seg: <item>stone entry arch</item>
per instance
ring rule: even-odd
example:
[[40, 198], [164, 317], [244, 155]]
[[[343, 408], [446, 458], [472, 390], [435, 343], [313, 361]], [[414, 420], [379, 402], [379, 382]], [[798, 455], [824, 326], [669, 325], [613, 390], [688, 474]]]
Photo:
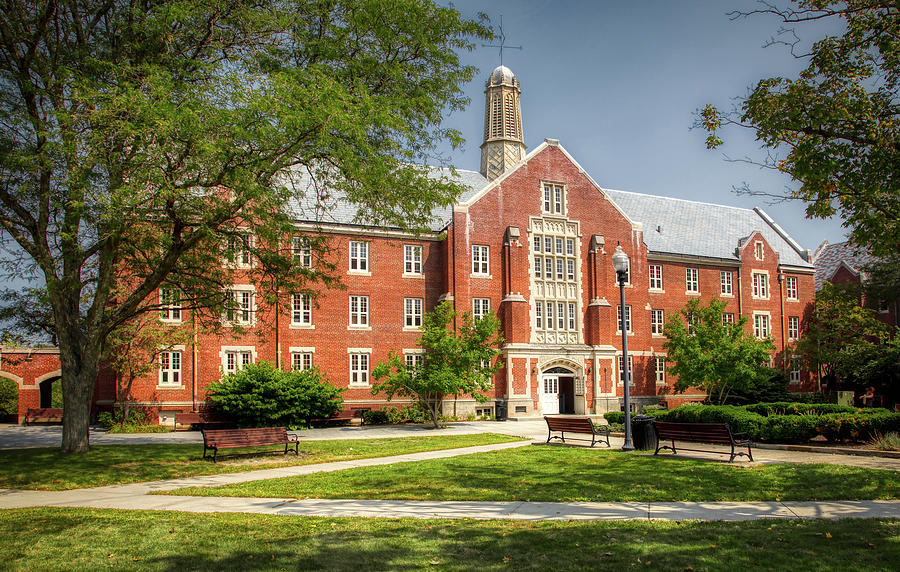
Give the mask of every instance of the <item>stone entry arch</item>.
[[584, 395], [576, 395], [579, 379], [583, 388], [583, 367], [580, 363], [564, 358], [557, 358], [549, 361], [542, 365], [539, 383], [541, 395], [541, 406], [543, 414], [584, 414]]

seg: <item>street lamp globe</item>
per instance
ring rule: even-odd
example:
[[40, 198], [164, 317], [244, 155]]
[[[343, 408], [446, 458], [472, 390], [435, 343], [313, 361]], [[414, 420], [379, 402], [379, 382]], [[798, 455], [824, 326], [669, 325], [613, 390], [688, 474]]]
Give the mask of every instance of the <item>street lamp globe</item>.
[[618, 274], [627, 273], [629, 269], [629, 259], [627, 255], [623, 250], [620, 245], [617, 245], [616, 250], [612, 256], [612, 261], [614, 268]]

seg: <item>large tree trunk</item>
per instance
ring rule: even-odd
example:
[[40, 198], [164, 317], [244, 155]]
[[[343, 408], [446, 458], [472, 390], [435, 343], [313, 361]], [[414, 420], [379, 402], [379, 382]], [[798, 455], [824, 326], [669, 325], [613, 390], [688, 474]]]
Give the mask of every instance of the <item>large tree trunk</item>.
[[99, 350], [74, 342], [70, 336], [60, 336], [60, 355], [64, 402], [63, 432], [61, 448], [63, 452], [85, 452], [89, 450], [89, 432], [90, 416], [94, 389], [99, 371]]

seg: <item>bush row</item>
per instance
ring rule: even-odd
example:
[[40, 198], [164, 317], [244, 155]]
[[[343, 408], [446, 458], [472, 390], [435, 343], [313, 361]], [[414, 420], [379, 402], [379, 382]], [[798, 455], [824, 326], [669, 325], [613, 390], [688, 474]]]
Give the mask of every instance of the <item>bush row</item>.
[[402, 423], [422, 423], [426, 421], [425, 413], [416, 405], [409, 405], [409, 406], [398, 408], [393, 406], [389, 406], [382, 409], [366, 411], [363, 415], [363, 423], [367, 425], [399, 424]]
[[809, 403], [787, 402], [774, 402], [772, 403], [757, 403], [744, 406], [747, 410], [764, 416], [777, 415], [820, 415], [834, 413], [889, 413], [888, 409], [860, 409], [856, 407], [831, 403]]
[[[647, 413], [662, 421], [710, 423], [728, 423], [734, 432], [746, 434], [751, 440], [781, 442], [806, 442], [820, 434], [830, 441], [835, 442], [852, 440], [861, 441], [871, 439], [877, 435], [900, 431], [900, 413], [893, 413], [883, 409], [863, 409], [851, 408], [847, 411], [801, 414], [797, 413], [787, 414], [770, 413], [764, 416], [747, 407], [731, 406], [709, 406], [685, 405], [668, 411], [652, 411]], [[611, 423], [624, 423], [624, 412], [609, 412], [603, 416]], [[772, 411], [786, 411], [792, 408], [773, 408]]]

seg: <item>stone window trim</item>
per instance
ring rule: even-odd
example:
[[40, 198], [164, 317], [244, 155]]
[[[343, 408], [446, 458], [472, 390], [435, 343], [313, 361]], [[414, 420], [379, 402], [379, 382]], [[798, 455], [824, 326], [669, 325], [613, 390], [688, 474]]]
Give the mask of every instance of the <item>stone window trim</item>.
[[182, 323], [183, 317], [183, 311], [181, 301], [180, 291], [175, 288], [159, 288], [159, 302], [161, 307], [160, 312], [160, 321], [164, 323], [172, 323], [170, 324]]
[[663, 266], [658, 264], [651, 264], [649, 267], [649, 290], [652, 292], [664, 292], [663, 285]]
[[486, 314], [491, 311], [491, 302], [490, 298], [473, 298], [473, 307], [472, 314], [473, 320], [477, 320], [482, 318]]
[[[632, 310], [631, 305], [625, 305], [625, 321], [626, 331], [628, 335], [633, 335]], [[616, 322], [616, 330], [618, 335], [621, 335], [622, 307], [621, 305], [617, 305]]]
[[722, 270], [720, 273], [720, 295], [723, 297], [734, 297], [733, 282], [733, 272], [729, 270]]
[[423, 270], [423, 247], [420, 245], [408, 244], [404, 244], [404, 264], [403, 277], [424, 277]]
[[800, 320], [799, 316], [788, 316], [788, 332], [787, 339], [790, 341], [795, 341], [799, 340], [800, 336]]
[[180, 388], [184, 387], [183, 382], [183, 357], [187, 347], [184, 345], [173, 345], [160, 351], [158, 360], [159, 366], [158, 382], [157, 387], [161, 389], [167, 389]]
[[769, 311], [753, 311], [753, 335], [759, 339], [766, 339], [772, 335], [771, 326], [771, 316]]
[[654, 356], [655, 376], [655, 381], [657, 386], [666, 386], [666, 356], [658, 354]]
[[421, 331], [423, 324], [423, 317], [424, 299], [414, 297], [410, 298], [408, 297], [404, 299], [404, 315], [403, 330]]
[[253, 264], [252, 250], [255, 244], [255, 238], [248, 229], [238, 229], [232, 234], [225, 237], [225, 266], [230, 268], [241, 269], [248, 269], [252, 268]]
[[799, 301], [799, 289], [798, 278], [795, 276], [785, 276], [785, 281], [786, 301]]
[[761, 240], [754, 241], [754, 255], [755, 259], [759, 261], [763, 261], [765, 257], [765, 251], [764, 244]]
[[369, 295], [349, 295], [349, 319], [348, 330], [370, 330]]
[[256, 322], [256, 303], [255, 286], [246, 284], [228, 286], [225, 290], [225, 295], [227, 299], [232, 300], [238, 305], [232, 309], [225, 309], [222, 316], [223, 324], [227, 326], [253, 326]]
[[291, 365], [293, 370], [302, 371], [314, 367], [314, 361], [315, 347], [289, 347], [289, 353], [291, 357]]
[[219, 354], [223, 374], [235, 373], [241, 370], [245, 366], [252, 363], [256, 363], [257, 359], [257, 352], [255, 346], [221, 346]]
[[296, 293], [291, 295], [291, 318], [290, 329], [314, 329], [312, 311], [313, 304], [311, 294]]
[[472, 245], [472, 271], [471, 275], [474, 277], [491, 278], [490, 265], [490, 246], [486, 245]]
[[651, 309], [651, 336], [656, 337], [664, 337], [665, 313], [663, 309]]
[[759, 300], [770, 300], [770, 289], [769, 272], [766, 270], [751, 270], [751, 284], [752, 288], [751, 293], [752, 299]]
[[372, 348], [347, 348], [349, 367], [349, 387], [370, 387], [370, 360]]
[[[618, 353], [616, 356], [616, 366], [618, 374], [617, 381], [617, 386], [624, 386], [624, 371], [622, 365], [622, 354]], [[629, 388], [633, 388], [635, 386], [634, 365], [633, 354], [629, 353], [627, 361], [629, 378]]]
[[567, 203], [566, 198], [567, 189], [564, 183], [548, 181], [541, 181], [542, 213], [550, 215], [561, 216], [563, 217], [567, 215]]

